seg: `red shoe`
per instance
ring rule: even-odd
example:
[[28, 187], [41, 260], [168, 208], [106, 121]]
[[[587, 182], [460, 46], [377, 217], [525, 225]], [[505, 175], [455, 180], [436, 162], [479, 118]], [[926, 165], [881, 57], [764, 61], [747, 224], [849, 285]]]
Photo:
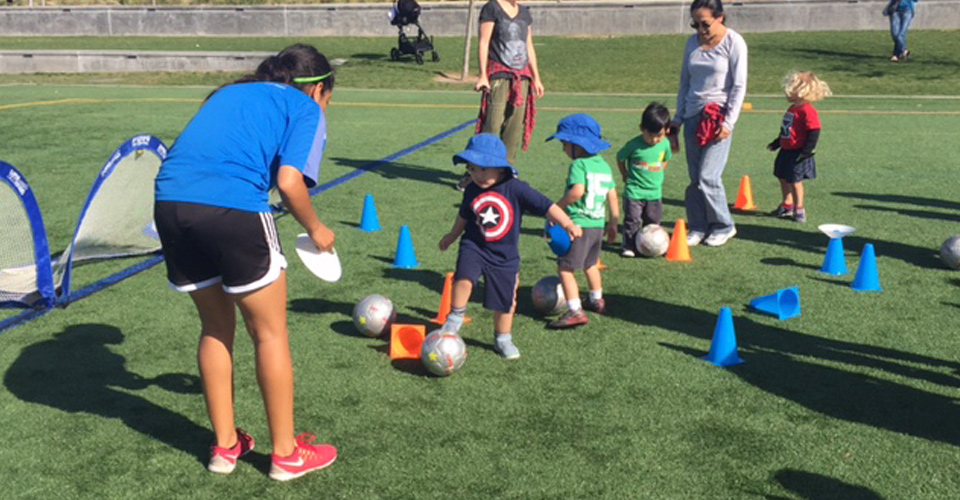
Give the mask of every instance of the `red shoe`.
[[275, 454], [272, 455], [272, 465], [269, 475], [273, 480], [284, 481], [295, 479], [315, 470], [323, 469], [333, 463], [338, 455], [335, 446], [323, 444], [316, 445], [311, 444], [315, 438], [315, 434], [305, 433], [296, 437], [297, 447], [289, 457], [281, 457]]
[[241, 429], [237, 428], [237, 444], [230, 448], [225, 448], [215, 445], [211, 446], [211, 457], [208, 466], [208, 470], [215, 473], [224, 474], [229, 474], [235, 469], [238, 458], [250, 452], [254, 447], [254, 438]]
[[557, 329], [568, 328], [577, 326], [589, 323], [589, 321], [585, 313], [581, 308], [576, 311], [571, 311], [569, 310], [556, 320], [548, 324], [548, 328]]
[[600, 314], [604, 314], [606, 309], [605, 308], [605, 300], [602, 298], [592, 301], [588, 300], [584, 305], [584, 308], [590, 311]]

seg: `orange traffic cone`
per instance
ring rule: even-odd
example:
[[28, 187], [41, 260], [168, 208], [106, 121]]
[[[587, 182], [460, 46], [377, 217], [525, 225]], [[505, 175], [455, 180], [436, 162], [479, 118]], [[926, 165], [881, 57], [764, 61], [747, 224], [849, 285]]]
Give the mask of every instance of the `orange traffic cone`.
[[[445, 323], [448, 316], [452, 308], [452, 293], [454, 272], [448, 272], [445, 277], [440, 304], [437, 316], [430, 320], [432, 323], [441, 324]], [[464, 324], [471, 322], [471, 318], [464, 316]]]
[[754, 202], [750, 178], [749, 175], [743, 175], [741, 181], [736, 202], [733, 207], [734, 210], [745, 211], [755, 211], [757, 208]]
[[692, 262], [687, 241], [687, 229], [685, 219], [677, 219], [665, 259], [670, 262]]
[[406, 359], [420, 359], [421, 355], [421, 349], [425, 336], [425, 328], [423, 325], [401, 324], [392, 324], [391, 329], [389, 352], [391, 360]]
[[600, 271], [607, 269], [608, 265], [607, 267], [602, 261], [600, 257], [598, 257], [597, 266]]

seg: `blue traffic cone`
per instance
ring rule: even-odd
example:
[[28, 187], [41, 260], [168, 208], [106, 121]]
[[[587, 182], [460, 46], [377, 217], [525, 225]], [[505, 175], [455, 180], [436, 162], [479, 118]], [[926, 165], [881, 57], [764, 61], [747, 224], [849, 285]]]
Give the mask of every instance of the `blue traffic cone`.
[[549, 245], [554, 254], [559, 257], [565, 256], [569, 251], [571, 244], [571, 240], [569, 235], [565, 229], [556, 224], [553, 224], [548, 221], [546, 225], [545, 232], [549, 239]]
[[776, 293], [756, 298], [750, 301], [750, 305], [753, 309], [776, 316], [780, 320], [784, 320], [799, 316], [801, 312], [799, 292], [797, 285], [778, 290]]
[[879, 277], [874, 248], [872, 244], [866, 243], [863, 249], [855, 278], [851, 286], [855, 291], [866, 292], [878, 292], [883, 290], [880, 284]]
[[744, 362], [738, 355], [737, 350], [737, 343], [734, 329], [732, 313], [729, 307], [721, 308], [715, 328], [709, 353], [703, 359], [719, 367], [724, 368], [740, 364]]
[[411, 235], [408, 226], [403, 225], [400, 230], [393, 267], [407, 269], [418, 267], [419, 263], [416, 258]]
[[848, 272], [845, 262], [843, 243], [841, 238], [831, 238], [829, 242], [827, 250], [823, 264], [820, 270], [821, 273], [832, 275], [846, 275]]
[[360, 229], [365, 232], [379, 232], [381, 229], [378, 219], [376, 208], [372, 194], [368, 193], [365, 196]]

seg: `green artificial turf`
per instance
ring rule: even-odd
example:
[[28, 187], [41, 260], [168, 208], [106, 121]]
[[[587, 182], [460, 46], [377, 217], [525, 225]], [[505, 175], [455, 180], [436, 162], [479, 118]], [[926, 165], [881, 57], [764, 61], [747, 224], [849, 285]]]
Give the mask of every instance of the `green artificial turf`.
[[[839, 95], [958, 95], [960, 88], [960, 56], [951, 48], [960, 44], [960, 31], [911, 30], [910, 34], [911, 60], [908, 64], [892, 64], [889, 60], [891, 45], [889, 33], [882, 31], [786, 33], [748, 33], [744, 35], [749, 47], [749, 92], [763, 94], [780, 94], [782, 78], [791, 70], [812, 70], [823, 76]], [[389, 60], [389, 49], [396, 46], [395, 38], [304, 38], [62, 37], [44, 38], [22, 37], [0, 37], [0, 49], [97, 49], [163, 51], [277, 51], [290, 44], [300, 42], [312, 43], [331, 58], [347, 60], [337, 71], [344, 85], [356, 88], [406, 89], [452, 89], [473, 87], [469, 84], [444, 83], [435, 78], [443, 74], [459, 77], [463, 63], [463, 38], [438, 36], [434, 42], [442, 61], [417, 66], [409, 56], [398, 63]], [[548, 92], [675, 93], [686, 35], [622, 37], [537, 37], [536, 42], [542, 77]], [[24, 75], [0, 75], [0, 82], [161, 84], [168, 85], [216, 85], [235, 76], [213, 73], [151, 73]], [[476, 39], [470, 57], [476, 58]], [[474, 73], [478, 65], [473, 61], [471, 67]]]
[[[462, 331], [470, 354], [464, 369], [448, 378], [429, 377], [414, 363], [390, 363], [386, 341], [355, 334], [350, 315], [354, 304], [369, 293], [387, 294], [397, 305], [400, 321], [423, 324], [437, 312], [443, 275], [454, 267], [456, 252], [440, 253], [436, 244], [452, 223], [461, 194], [452, 188], [462, 172], [449, 161], [470, 137], [469, 129], [384, 165], [313, 198], [320, 216], [335, 231], [345, 272], [339, 284], [315, 280], [290, 251], [299, 226], [288, 216], [277, 222], [289, 259], [289, 318], [297, 385], [297, 427], [339, 447], [340, 459], [329, 469], [285, 485], [267, 479], [270, 447], [248, 339], [239, 332], [235, 362], [238, 423], [258, 438], [257, 449], [229, 478], [212, 475], [203, 468], [211, 436], [194, 364], [198, 320], [189, 299], [168, 289], [161, 265], [40, 319], [0, 334], [0, 441], [4, 498], [367, 498], [854, 499], [952, 499], [960, 496], [958, 406], [960, 275], [941, 266], [935, 251], [958, 228], [960, 209], [955, 180], [960, 134], [960, 99], [834, 98], [819, 104], [824, 129], [817, 155], [819, 178], [806, 184], [810, 223], [804, 225], [759, 215], [737, 214], [738, 236], [721, 249], [693, 247], [693, 263], [678, 264], [659, 259], [619, 259], [615, 247], [605, 250], [604, 292], [611, 312], [574, 331], [550, 332], [530, 305], [530, 289], [537, 279], [555, 273], [555, 263], [540, 235], [542, 219], [524, 218], [519, 306], [514, 330], [523, 358], [507, 363], [491, 351], [492, 317], [476, 294], [467, 313], [475, 320]], [[20, 169], [36, 191], [55, 253], [65, 247], [90, 184], [113, 149], [131, 135], [149, 131], [171, 144], [210, 88], [12, 85], [0, 91], [0, 157]], [[321, 182], [330, 181], [476, 117], [477, 96], [471, 92], [382, 92], [341, 89], [335, 92]], [[653, 98], [675, 103], [664, 96], [553, 95], [542, 100], [532, 146], [517, 162], [523, 179], [555, 200], [562, 194], [567, 160], [556, 143], [543, 143], [563, 115], [583, 111], [596, 116], [615, 150], [635, 134], [640, 110]], [[750, 175], [760, 211], [772, 210], [780, 197], [766, 145], [779, 129], [784, 100], [750, 95], [754, 110], [741, 115], [725, 175], [728, 197], [733, 199], [741, 175]], [[719, 310], [731, 306], [743, 365], [723, 370], [703, 362]], [[815, 226], [827, 222], [850, 224], [858, 230], [845, 239], [848, 276], [819, 275], [828, 239]], [[785, 322], [747, 310], [749, 299], [799, 285], [803, 315]], [[855, 293], [848, 287], [864, 243], [874, 243], [883, 293]], [[685, 163], [681, 154], [668, 167], [664, 191], [666, 227], [684, 215]], [[420, 267], [412, 270], [391, 269], [399, 226], [409, 225]], [[365, 192], [375, 196], [382, 233], [357, 231]], [[80, 287], [137, 261], [85, 265], [77, 269]], [[917, 84], [910, 77], [889, 76], [898, 89]]]

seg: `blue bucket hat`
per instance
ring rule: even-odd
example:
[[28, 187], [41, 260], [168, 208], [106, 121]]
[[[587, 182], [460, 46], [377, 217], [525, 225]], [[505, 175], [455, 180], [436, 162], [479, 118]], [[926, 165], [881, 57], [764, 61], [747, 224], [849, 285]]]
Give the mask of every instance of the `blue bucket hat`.
[[506, 168], [514, 171], [507, 159], [507, 152], [506, 147], [500, 138], [496, 135], [488, 133], [481, 133], [471, 137], [465, 150], [453, 156], [453, 164], [469, 163], [481, 168]]
[[572, 114], [561, 119], [557, 126], [557, 132], [546, 139], [548, 141], [555, 139], [572, 143], [581, 147], [590, 155], [595, 155], [611, 147], [611, 144], [601, 138], [601, 128], [594, 118], [586, 114]]

